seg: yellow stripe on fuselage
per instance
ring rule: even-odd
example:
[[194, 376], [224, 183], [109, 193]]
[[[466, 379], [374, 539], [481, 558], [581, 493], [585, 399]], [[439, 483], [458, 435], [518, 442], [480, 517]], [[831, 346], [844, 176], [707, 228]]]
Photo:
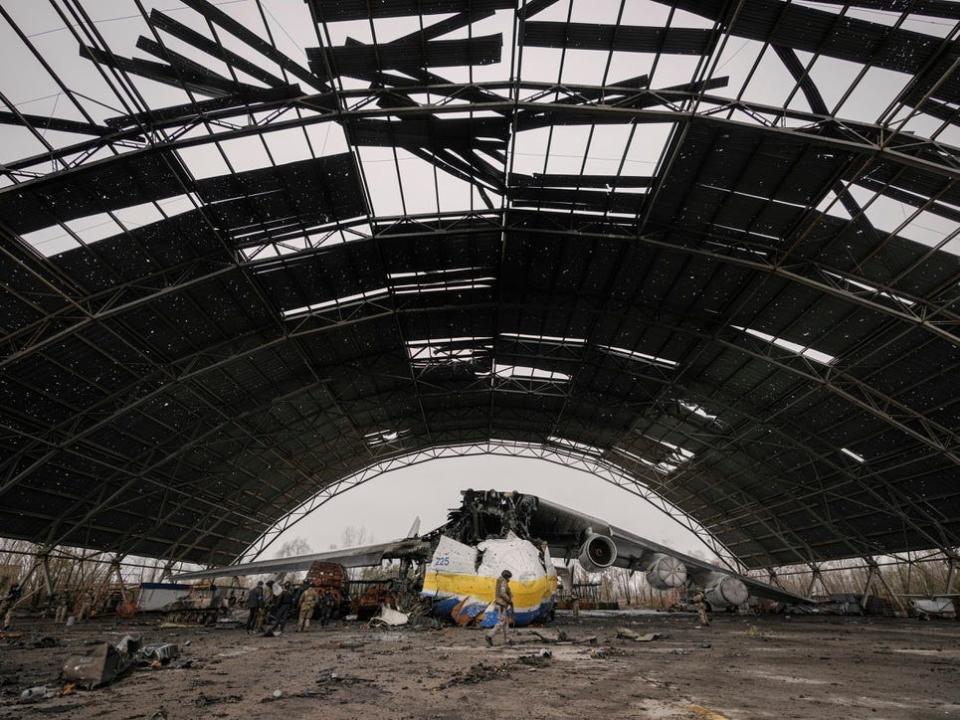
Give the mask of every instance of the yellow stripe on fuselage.
[[[495, 597], [496, 578], [484, 576], [427, 571], [424, 577], [422, 593], [430, 595], [469, 596], [481, 602], [492, 603]], [[532, 580], [509, 580], [509, 586], [513, 594], [514, 606], [517, 612], [536, 608], [546, 599], [555, 594], [557, 586], [557, 576], [542, 576]]]

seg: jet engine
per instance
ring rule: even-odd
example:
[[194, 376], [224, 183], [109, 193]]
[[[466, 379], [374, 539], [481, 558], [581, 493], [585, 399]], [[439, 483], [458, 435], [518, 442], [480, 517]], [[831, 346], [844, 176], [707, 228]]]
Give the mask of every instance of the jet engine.
[[737, 578], [729, 576], [719, 576], [705, 588], [704, 593], [706, 599], [713, 608], [723, 608], [729, 606], [738, 606], [748, 601], [749, 593], [743, 582]]
[[599, 572], [613, 564], [617, 556], [617, 548], [615, 542], [607, 536], [595, 534], [590, 534], [582, 545], [578, 561], [586, 572]]
[[677, 558], [663, 554], [655, 554], [645, 573], [647, 583], [656, 590], [667, 590], [683, 586], [686, 581], [687, 575], [686, 566]]

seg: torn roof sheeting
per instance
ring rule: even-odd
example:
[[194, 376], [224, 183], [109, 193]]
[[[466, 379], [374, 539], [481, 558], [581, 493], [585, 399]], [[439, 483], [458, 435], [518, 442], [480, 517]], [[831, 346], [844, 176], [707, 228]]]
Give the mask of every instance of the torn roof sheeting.
[[275, 537], [277, 523], [320, 491], [375, 463], [436, 447], [549, 448], [613, 465], [694, 519], [750, 567], [960, 545], [960, 411], [955, 388], [960, 352], [960, 250], [958, 14], [952, 3], [638, 0], [629, 4], [535, 0], [327, 2], [233, 4], [229, 15], [206, 0], [186, 0], [179, 10], [132, 4], [121, 19], [85, 0], [71, 25], [28, 5], [2, 8], [1, 38], [19, 70], [2, 79], [0, 242], [0, 535], [206, 563], [225, 563]]

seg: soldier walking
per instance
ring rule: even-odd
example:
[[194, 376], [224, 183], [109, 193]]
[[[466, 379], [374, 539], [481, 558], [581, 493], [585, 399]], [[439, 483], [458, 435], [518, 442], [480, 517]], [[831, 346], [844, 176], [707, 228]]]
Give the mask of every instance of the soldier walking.
[[512, 576], [511, 570], [504, 570], [496, 583], [494, 604], [497, 612], [497, 621], [493, 628], [485, 634], [485, 640], [487, 645], [492, 647], [494, 638], [497, 632], [502, 629], [504, 645], [508, 642], [508, 629], [510, 618], [514, 610], [512, 592], [509, 586], [509, 581]]
[[298, 631], [305, 631], [309, 629], [310, 624], [314, 611], [316, 605], [319, 599], [319, 595], [316, 589], [306, 580], [304, 580], [304, 588], [299, 599], [299, 614]]

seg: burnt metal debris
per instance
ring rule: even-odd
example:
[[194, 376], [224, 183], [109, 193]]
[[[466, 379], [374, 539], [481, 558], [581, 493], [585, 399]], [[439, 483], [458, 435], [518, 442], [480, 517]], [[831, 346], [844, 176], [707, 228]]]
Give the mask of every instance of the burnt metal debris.
[[[363, 469], [420, 453], [459, 448], [540, 454], [598, 472], [612, 468], [627, 489], [647, 488], [686, 514], [747, 568], [960, 545], [958, 361], [960, 350], [958, 135], [960, 12], [949, 2], [657, 0], [649, 22], [623, 13], [591, 23], [554, 0], [345, 0], [297, 5], [309, 42], [281, 34], [267, 2], [252, 0], [233, 15], [205, 0], [187, 0], [177, 13], [130, 4], [131, 41], [119, 44], [88, 1], [52, 0], [57, 32], [78, 52], [69, 79], [28, 26], [24, 8], [0, 7], [0, 22], [27, 71], [55, 86], [60, 105], [41, 113], [6, 91], [0, 94], [0, 131], [9, 132], [0, 183], [0, 535], [199, 563], [226, 563], [265, 545], [278, 521], [322, 491], [332, 497]], [[626, 142], [613, 162], [594, 162], [590, 143], [620, 133]], [[895, 84], [888, 106], [861, 112], [851, 96]], [[780, 101], [765, 101], [749, 82], [763, 72], [779, 72]], [[310, 149], [293, 161], [275, 152], [291, 131]], [[236, 143], [253, 143], [268, 158], [257, 166], [237, 162]], [[379, 182], [396, 174], [398, 211], [384, 211]], [[92, 239], [76, 223], [93, 216], [117, 230]], [[428, 167], [425, 184], [404, 188], [404, 167]], [[211, 153], [223, 169], [197, 173], [196, 152]], [[153, 209], [153, 220], [122, 220], [130, 207]], [[645, 163], [629, 155], [632, 142], [657, 150]], [[68, 245], [56, 253], [37, 239], [47, 232]], [[564, 162], [520, 162], [526, 156], [554, 152]], [[111, 101], [92, 102], [83, 75]], [[414, 196], [435, 198], [435, 210], [415, 209]], [[590, 64], [596, 77], [563, 74]], [[585, 143], [569, 145], [572, 129], [582, 129]], [[343, 137], [328, 153], [324, 133]]]

